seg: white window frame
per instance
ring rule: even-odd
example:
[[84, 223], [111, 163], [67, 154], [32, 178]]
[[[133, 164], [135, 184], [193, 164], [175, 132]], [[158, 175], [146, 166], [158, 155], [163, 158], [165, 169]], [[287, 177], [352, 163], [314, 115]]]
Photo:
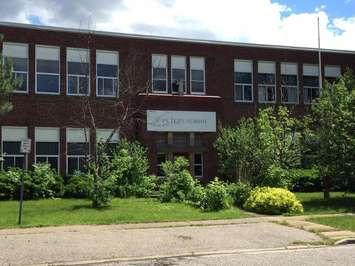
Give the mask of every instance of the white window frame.
[[[203, 177], [204, 173], [203, 155], [203, 153], [201, 152], [196, 152], [195, 154], [194, 152], [194, 157], [193, 166], [194, 174], [195, 178], [197, 178], [201, 179]], [[200, 166], [201, 168], [201, 175], [198, 175], [198, 177], [195, 173], [195, 166]], [[197, 154], [201, 156], [201, 163], [198, 163], [198, 165], [195, 161], [195, 155]]]
[[306, 90], [318, 90], [318, 94], [319, 96], [321, 92], [319, 77], [319, 73], [316, 75], [305, 75], [304, 73], [304, 66], [317, 66], [318, 71], [320, 70], [316, 64], [303, 64], [302, 66], [303, 80], [305, 76], [317, 77], [318, 79], [318, 87], [310, 86], [305, 86], [303, 83], [303, 103], [306, 105], [311, 105], [314, 99], [310, 99], [312, 100], [310, 102], [306, 102]]
[[58, 154], [56, 155], [37, 155], [36, 147], [36, 143], [39, 142], [51, 142], [53, 143], [53, 141], [37, 141], [36, 137], [35, 139], [34, 147], [35, 163], [37, 163], [37, 158], [40, 157], [45, 157], [46, 159], [46, 163], [49, 164], [48, 162], [48, 158], [57, 158], [57, 171], [59, 174], [60, 164], [60, 129], [55, 127], [36, 127], [35, 130], [38, 129], [53, 129], [58, 130], [59, 138], [57, 142], [54, 142], [58, 144]]
[[[89, 96], [91, 91], [91, 78], [90, 74], [91, 70], [90, 63], [90, 49], [80, 48], [67, 47], [66, 52], [66, 95], [71, 96]], [[88, 58], [88, 62], [84, 62], [87, 64], [88, 64], [88, 75], [84, 75], [70, 74], [68, 72], [68, 63], [73, 61], [68, 61], [68, 50], [77, 50], [78, 52], [82, 51], [87, 52]], [[87, 94], [77, 93], [69, 93], [69, 77], [76, 77], [76, 81], [78, 89], [79, 88], [80, 82], [80, 77], [87, 77], [88, 79], [88, 90]], [[77, 62], [80, 63], [84, 63], [82, 62]]]
[[[13, 45], [22, 46], [26, 48], [27, 70], [27, 72], [23, 71], [17, 71], [13, 70], [12, 73], [14, 74], [15, 78], [17, 78], [17, 74], [26, 74], [26, 91], [14, 90], [13, 89], [12, 93], [24, 94], [28, 94], [29, 92], [29, 53], [28, 44], [24, 43], [8, 42], [4, 42], [3, 45]], [[5, 55], [4, 58], [6, 57]], [[10, 58], [12, 58], [11, 56]]]
[[[184, 70], [185, 79], [184, 82], [184, 94], [188, 93], [187, 92], [187, 57], [182, 55], [172, 55], [171, 58], [171, 67], [170, 71], [171, 75], [171, 93], [174, 94], [179, 94], [179, 92], [174, 92], [173, 89], [173, 69], [181, 70]], [[185, 62], [185, 67], [183, 69], [181, 68], [177, 68], [172, 66], [172, 59], [173, 57], [177, 57], [184, 58]]]
[[[35, 90], [36, 94], [55, 95], [60, 95], [61, 87], [60, 88], [61, 80], [60, 82], [61, 77], [60, 72], [60, 47], [56, 46], [40, 45], [36, 45], [35, 50]], [[38, 61], [37, 54], [37, 49], [38, 47], [51, 48], [57, 49], [59, 53], [58, 64], [58, 70], [59, 70], [58, 74], [45, 72], [38, 72], [37, 67], [37, 59]], [[39, 92], [37, 89], [37, 78], [38, 74], [41, 74], [54, 76], [58, 76], [58, 92]], [[39, 60], [41, 60], [40, 58]]]
[[[66, 128], [66, 175], [68, 175], [68, 164], [69, 158], [77, 158], [77, 170], [79, 170], [80, 166], [80, 158], [87, 158], [91, 153], [90, 133], [89, 129], [79, 128]], [[87, 143], [89, 148], [88, 150], [88, 154], [86, 155], [68, 155], [68, 144], [70, 143]], [[84, 131], [84, 134], [87, 134], [86, 139], [87, 137], [87, 142], [69, 142], [68, 139], [68, 131], [72, 129], [76, 129], [80, 130], [80, 129]]]
[[[299, 78], [298, 67], [298, 63], [288, 62], [281, 62], [280, 66], [281, 68], [282, 64], [292, 64], [296, 65], [297, 70], [296, 74], [297, 80], [297, 86], [288, 86], [282, 85], [282, 75], [290, 75], [288, 74], [282, 74], [281, 70], [280, 72], [281, 78], [281, 103], [286, 104], [299, 104]], [[296, 101], [294, 102], [287, 102], [283, 101], [283, 88], [296, 88]], [[294, 75], [293, 73], [292, 75]]]
[[[206, 64], [205, 57], [195, 56], [190, 56], [189, 60], [190, 64], [190, 94], [195, 95], [205, 95], [206, 93]], [[201, 82], [201, 80], [193, 80], [192, 77], [192, 70], [194, 70], [191, 66], [191, 59], [194, 59], [192, 58], [197, 58], [201, 59], [202, 57], [203, 61], [203, 92], [193, 92], [192, 89], [192, 83], [193, 81], [197, 82]], [[195, 69], [198, 70], [202, 70], [200, 69]]]
[[[17, 158], [23, 158], [26, 160], [25, 165], [25, 169], [23, 170], [27, 170], [28, 168], [28, 154], [8, 154], [10, 155], [4, 154], [4, 149], [3, 151], [4, 146], [4, 142], [3, 128], [8, 128], [17, 129], [15, 128], [21, 129], [25, 129], [26, 131], [27, 137], [28, 135], [28, 128], [26, 127], [8, 126], [1, 126], [1, 153], [2, 157], [12, 157], [16, 159]], [[1, 169], [3, 169], [3, 162], [0, 163]], [[17, 142], [21, 142], [21, 140], [16, 140]], [[8, 142], [9, 141], [4, 141], [6, 142]]]
[[[233, 87], [234, 95], [234, 102], [241, 103], [250, 103], [254, 102], [253, 82], [254, 78], [253, 71], [253, 60], [238, 59], [234, 59], [234, 66], [238, 61], [241, 62], [251, 62], [252, 65], [251, 72], [239, 72], [242, 73], [250, 73], [251, 75], [251, 79], [252, 83], [251, 84], [245, 83], [237, 83], [234, 77], [234, 89]], [[241, 85], [243, 90], [242, 92], [243, 98], [243, 100], [237, 100], [236, 97], [236, 85]], [[245, 86], [251, 86], [251, 93], [252, 99], [250, 100], [244, 100], [245, 97], [244, 96]], [[234, 76], [236, 72], [237, 73], [236, 69], [234, 67]]]
[[[119, 96], [119, 53], [118, 51], [100, 50], [96, 50], [96, 95], [97, 97], [112, 98], [118, 98]], [[98, 76], [97, 67], [98, 64], [97, 59], [97, 53], [102, 53], [113, 54], [117, 55], [117, 76], [115, 79], [114, 77]], [[98, 87], [98, 82], [99, 78], [113, 80], [113, 85], [116, 80], [117, 84], [117, 88], [116, 95], [111, 95], [99, 94]]]
[[[273, 85], [269, 84], [259, 84], [259, 80], [258, 83], [258, 102], [260, 103], [271, 104], [275, 104], [277, 100], [277, 93], [276, 86], [277, 82], [276, 77], [276, 62], [274, 61], [259, 61], [256, 63], [273, 63], [275, 66], [275, 70], [273, 74], [275, 78], [275, 82]], [[274, 92], [274, 100], [272, 101], [267, 101], [261, 100], [259, 96], [260, 96], [260, 88], [266, 89], [266, 93], [268, 88], [273, 88]], [[270, 74], [272, 73], [265, 73], [263, 72], [259, 73], [259, 71], [258, 69], [258, 74]], [[258, 67], [259, 68], [259, 64]]]
[[[151, 59], [151, 73], [152, 87], [152, 91], [153, 93], [166, 94], [168, 93], [168, 56], [165, 54], [152, 54]], [[156, 56], [164, 56], [166, 59], [165, 73], [166, 77], [165, 79], [154, 79], [154, 71], [153, 57]], [[158, 80], [162, 81], [165, 80], [166, 86], [165, 91], [161, 91], [157, 90], [154, 89], [154, 80]]]

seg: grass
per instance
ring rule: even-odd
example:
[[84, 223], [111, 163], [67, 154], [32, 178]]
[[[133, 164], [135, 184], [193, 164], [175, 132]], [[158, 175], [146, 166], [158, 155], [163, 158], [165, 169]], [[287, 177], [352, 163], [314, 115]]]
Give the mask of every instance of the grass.
[[304, 215], [321, 214], [346, 213], [350, 212], [355, 213], [355, 193], [350, 193], [344, 194], [344, 192], [334, 192], [330, 193], [330, 200], [323, 200], [323, 192], [313, 192], [311, 193], [295, 193], [297, 197], [303, 205], [304, 209]]
[[355, 216], [352, 216], [348, 215], [346, 216], [326, 217], [320, 217], [307, 219], [312, 222], [330, 226], [341, 230], [347, 230], [354, 231], [355, 233]]
[[[59, 225], [82, 224], [110, 224], [127, 223], [150, 222], [173, 221], [208, 220], [211, 219], [220, 219], [243, 218], [251, 215], [239, 209], [235, 208], [224, 210], [217, 212], [205, 212], [187, 205], [179, 203], [161, 203], [155, 199], [138, 199], [134, 198], [126, 199], [119, 199], [117, 198], [112, 201], [112, 206], [101, 209], [91, 209], [91, 201], [83, 199], [61, 199], [29, 201], [24, 201], [23, 223], [22, 227], [33, 227]], [[7, 228], [18, 227], [17, 223], [18, 211], [18, 201], [0, 201], [0, 228]]]

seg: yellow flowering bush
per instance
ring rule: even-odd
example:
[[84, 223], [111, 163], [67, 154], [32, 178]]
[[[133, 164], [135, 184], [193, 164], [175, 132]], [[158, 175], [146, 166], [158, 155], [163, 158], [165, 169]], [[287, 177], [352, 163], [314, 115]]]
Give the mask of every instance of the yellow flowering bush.
[[293, 193], [285, 189], [279, 188], [262, 187], [260, 188], [255, 188], [251, 193], [249, 197], [245, 203], [243, 207], [248, 210], [258, 213], [267, 214], [283, 214], [287, 213], [290, 214], [303, 213], [303, 206]]

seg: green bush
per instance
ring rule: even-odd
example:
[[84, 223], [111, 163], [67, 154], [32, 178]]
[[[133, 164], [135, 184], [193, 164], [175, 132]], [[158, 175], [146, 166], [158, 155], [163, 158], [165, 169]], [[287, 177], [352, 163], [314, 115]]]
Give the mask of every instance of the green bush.
[[179, 157], [172, 161], [167, 161], [162, 165], [165, 176], [165, 180], [160, 189], [161, 195], [161, 201], [166, 202], [182, 202], [186, 200], [189, 200], [192, 195], [195, 185], [195, 179], [191, 175], [188, 169], [189, 165], [188, 161], [184, 157]]
[[303, 212], [303, 207], [301, 203], [297, 199], [295, 195], [291, 192], [285, 189], [279, 188], [262, 187], [260, 188], [256, 188], [252, 191], [250, 196], [245, 203], [244, 206], [245, 209], [258, 213], [267, 214], [282, 214], [286, 213], [290, 214], [301, 213]]
[[92, 185], [92, 176], [89, 175], [85, 173], [83, 173], [79, 171], [75, 171], [68, 181], [68, 182], [65, 186], [64, 195], [65, 197], [76, 198], [87, 198], [89, 197]]
[[202, 201], [200, 208], [206, 211], [216, 211], [224, 209], [230, 207], [230, 198], [228, 193], [227, 186], [222, 182], [217, 179], [219, 178], [215, 178], [215, 180], [209, 183], [206, 188], [205, 191], [205, 195]]
[[228, 186], [228, 192], [231, 197], [233, 201], [233, 204], [239, 207], [243, 207], [244, 204], [249, 197], [252, 190], [252, 187], [247, 183], [233, 183]]
[[145, 175], [140, 179], [140, 183], [135, 185], [131, 190], [134, 195], [134, 196], [143, 198], [150, 197], [154, 192], [156, 190], [157, 184], [158, 181], [156, 176], [154, 175]]
[[206, 195], [205, 189], [201, 184], [197, 182], [194, 187], [190, 197], [189, 200], [192, 206], [200, 208], [202, 205], [204, 201], [204, 199]]
[[[0, 174], [0, 199], [17, 199], [20, 185], [21, 176], [25, 174], [25, 172], [20, 169], [16, 168], [12, 168], [7, 171], [1, 171]], [[29, 178], [27, 177], [24, 179], [26, 180]]]
[[319, 172], [316, 168], [311, 168], [313, 169], [293, 169], [291, 170], [292, 174], [292, 180], [290, 185], [290, 189], [293, 191], [298, 192], [313, 192], [322, 191], [322, 184]]
[[293, 179], [292, 174], [289, 170], [284, 169], [279, 166], [275, 165], [272, 165], [267, 168], [264, 178], [261, 181], [260, 186], [267, 187], [271, 187], [288, 188], [292, 180]]

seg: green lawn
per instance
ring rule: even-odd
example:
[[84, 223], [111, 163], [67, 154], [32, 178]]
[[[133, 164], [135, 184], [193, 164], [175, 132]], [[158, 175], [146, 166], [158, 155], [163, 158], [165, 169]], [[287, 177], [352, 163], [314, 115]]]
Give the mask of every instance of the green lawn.
[[326, 225], [342, 230], [348, 230], [355, 231], [355, 216], [337, 216], [335, 217], [325, 217], [313, 218], [309, 219], [309, 221], [321, 224]]
[[313, 193], [295, 193], [298, 199], [302, 202], [304, 209], [304, 214], [322, 214], [341, 213], [345, 213], [350, 212], [355, 213], [355, 193], [349, 193], [344, 195], [344, 192], [332, 192], [330, 200], [323, 200], [323, 192], [315, 192]]
[[[23, 227], [59, 225], [78, 224], [105, 224], [146, 222], [196, 220], [219, 219], [243, 218], [251, 215], [236, 208], [215, 212], [203, 212], [198, 209], [189, 206], [185, 204], [175, 203], [161, 203], [154, 199], [139, 199], [131, 198], [129, 199], [113, 199], [111, 207], [97, 210], [90, 208], [90, 201], [78, 199], [56, 199], [50, 200], [24, 201]], [[0, 201], [0, 228], [4, 228], [17, 227], [18, 205], [18, 201]]]

